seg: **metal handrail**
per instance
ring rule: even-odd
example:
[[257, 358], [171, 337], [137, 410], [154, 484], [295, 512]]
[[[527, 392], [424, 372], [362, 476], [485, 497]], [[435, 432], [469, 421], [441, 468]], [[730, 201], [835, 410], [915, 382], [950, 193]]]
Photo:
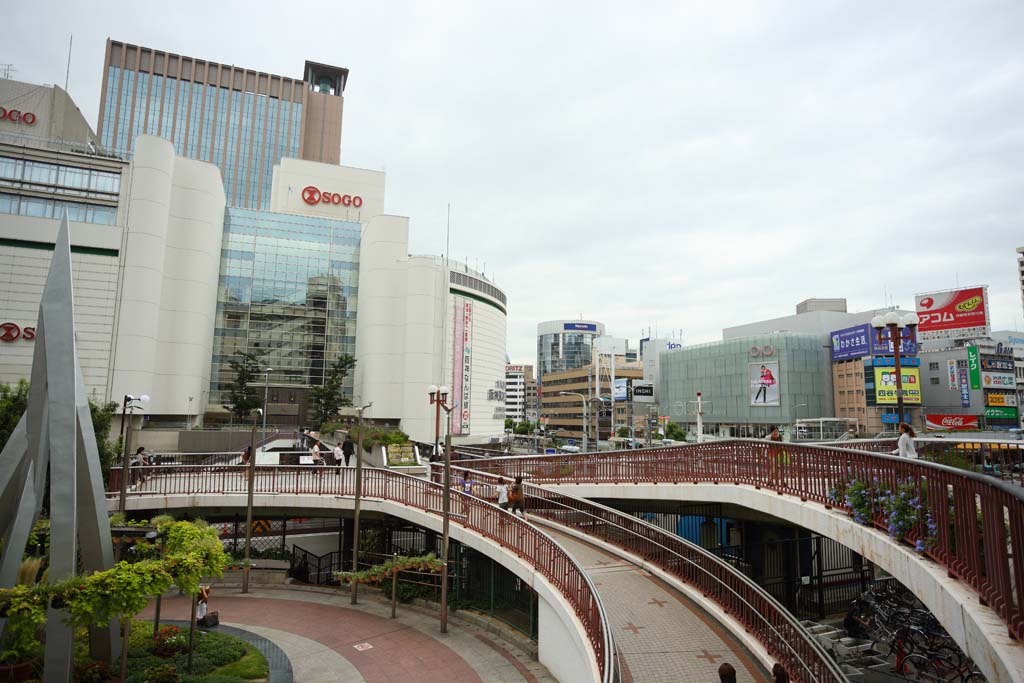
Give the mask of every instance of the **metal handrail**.
[[1011, 549], [1024, 547], [1024, 488], [984, 474], [919, 459], [910, 459], [842, 447], [814, 446], [747, 439], [637, 450], [561, 455], [506, 457], [459, 462], [455, 464], [497, 474], [529, 477], [533, 482], [655, 483], [704, 482], [744, 484], [790, 494], [853, 514], [841, 492], [854, 479], [867, 484], [870, 508], [867, 522], [887, 531], [889, 524], [881, 496], [899, 486], [911, 487], [933, 522], [931, 530], [921, 523], [898, 539], [917, 545], [922, 552], [972, 588], [1006, 622], [1011, 637], [1024, 640], [1024, 601], [1017, 600], [1015, 587], [1024, 586], [1024, 563], [1013, 561]]
[[[820, 683], [849, 681], [848, 677], [820, 644], [774, 597], [728, 563], [700, 546], [640, 519], [591, 501], [526, 483], [523, 490], [532, 498], [542, 500], [619, 530], [621, 534], [609, 538], [598, 533], [596, 526], [583, 527], [578, 523], [568, 525], [587, 534], [600, 537], [629, 551], [633, 551], [668, 573], [696, 586], [754, 633], [772, 656], [781, 661], [795, 680]], [[495, 485], [500, 476], [468, 468], [452, 467], [477, 482], [487, 477], [491, 486]], [[683, 565], [688, 566], [706, 581], [684, 579]], [[675, 545], [703, 560], [703, 565], [673, 549], [668, 545]], [[542, 507], [528, 505], [531, 514], [546, 517]], [[728, 600], [718, 591], [708, 590], [709, 586], [716, 586], [730, 594], [734, 600]], [[752, 604], [743, 594], [756, 597], [762, 608]], [[735, 609], [736, 601], [748, 610], [746, 615]], [[431, 475], [436, 477], [440, 470], [435, 462]], [[707, 568], [717, 568], [724, 576], [717, 575]], [[774, 624], [780, 620], [784, 633]], [[802, 648], [796, 647], [793, 638], [798, 640]], [[652, 553], [650, 545], [662, 552]], [[795, 666], [806, 675], [797, 675]], [[571, 505], [562, 502], [555, 497], [570, 501]], [[629, 527], [639, 527], [643, 534]], [[666, 562], [665, 553], [671, 556]], [[761, 625], [752, 622], [755, 618]]]
[[[452, 508], [459, 515], [451, 515], [454, 522], [495, 542], [528, 562], [560, 592], [572, 606], [582, 624], [595, 655], [603, 683], [614, 683], [617, 679], [614, 643], [604, 607], [590, 579], [580, 565], [556, 540], [523, 520], [507, 514], [495, 505], [453, 490]], [[127, 492], [130, 497], [179, 495], [184, 494], [239, 492], [247, 485], [247, 466], [214, 464], [135, 467], [131, 470], [144, 470], [147, 477]], [[355, 489], [355, 469], [324, 466], [275, 466], [257, 465], [253, 485], [256, 493], [310, 494], [336, 496], [353, 496]], [[431, 513], [440, 509], [443, 486], [425, 479], [379, 468], [367, 468], [362, 471], [362, 493], [363, 497], [394, 501]], [[122, 467], [110, 469], [108, 496], [119, 496]]]

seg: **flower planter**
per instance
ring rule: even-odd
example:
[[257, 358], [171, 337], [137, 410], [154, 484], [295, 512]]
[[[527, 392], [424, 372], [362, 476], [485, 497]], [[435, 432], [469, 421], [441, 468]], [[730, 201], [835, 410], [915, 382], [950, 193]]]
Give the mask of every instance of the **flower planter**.
[[13, 664], [0, 664], [0, 683], [22, 683], [36, 678], [36, 668], [39, 662], [38, 658]]

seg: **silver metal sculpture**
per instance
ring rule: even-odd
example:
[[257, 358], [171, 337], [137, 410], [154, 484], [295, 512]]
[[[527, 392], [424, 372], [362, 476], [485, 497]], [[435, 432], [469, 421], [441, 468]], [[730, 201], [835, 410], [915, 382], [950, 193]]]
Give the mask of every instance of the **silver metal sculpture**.
[[[0, 587], [14, 586], [28, 537], [42, 509], [49, 468], [49, 495], [50, 531], [49, 581], [60, 581], [76, 575], [80, 564], [85, 573], [110, 569], [113, 565], [112, 543], [102, 484], [99, 455], [75, 344], [69, 228], [66, 211], [59, 230], [39, 312], [27, 409], [0, 454], [0, 532], [4, 544], [0, 560]], [[73, 631], [65, 622], [66, 612], [51, 606], [47, 613], [44, 679], [47, 683], [64, 683], [72, 680]], [[109, 661], [118, 654], [119, 642], [114, 635], [114, 625], [90, 631], [90, 648], [93, 658]]]

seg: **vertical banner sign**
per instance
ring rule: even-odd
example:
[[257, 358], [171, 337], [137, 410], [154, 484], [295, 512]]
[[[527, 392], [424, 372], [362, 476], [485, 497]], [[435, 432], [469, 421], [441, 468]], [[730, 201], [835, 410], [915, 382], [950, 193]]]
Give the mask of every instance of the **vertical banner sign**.
[[948, 374], [949, 390], [955, 390], [959, 388], [957, 368], [956, 360], [948, 360]]
[[781, 406], [779, 381], [780, 381], [779, 361], [767, 361], [763, 363], [748, 363], [748, 370], [750, 406]]
[[970, 407], [970, 392], [968, 376], [968, 370], [965, 368], [960, 368], [959, 371], [960, 388], [961, 392], [962, 407]]
[[452, 435], [462, 435], [462, 414], [461, 407], [463, 391], [463, 371], [465, 338], [464, 333], [464, 320], [461, 305], [462, 299], [456, 296], [453, 308], [454, 321], [453, 373], [452, 380], [452, 402], [455, 408], [452, 418]]
[[971, 346], [967, 347], [968, 361], [968, 366], [970, 381], [970, 388], [974, 390], [980, 390], [981, 386], [980, 361], [977, 347]]
[[473, 302], [465, 300], [462, 307], [463, 327], [463, 344], [461, 402], [460, 408], [462, 433], [470, 434], [471, 401], [471, 392], [472, 344]]

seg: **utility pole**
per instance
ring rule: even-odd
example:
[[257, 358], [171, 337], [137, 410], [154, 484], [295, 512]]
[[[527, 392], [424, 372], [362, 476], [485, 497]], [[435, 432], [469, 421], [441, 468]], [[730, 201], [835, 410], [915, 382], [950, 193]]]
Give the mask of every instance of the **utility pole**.
[[[359, 430], [356, 457], [355, 490], [352, 568], [352, 572], [357, 572], [358, 568], [360, 511], [362, 483], [363, 425], [363, 414], [365, 410], [372, 406], [372, 402], [358, 408], [358, 420]], [[351, 604], [357, 604], [358, 582], [351, 581]]]

